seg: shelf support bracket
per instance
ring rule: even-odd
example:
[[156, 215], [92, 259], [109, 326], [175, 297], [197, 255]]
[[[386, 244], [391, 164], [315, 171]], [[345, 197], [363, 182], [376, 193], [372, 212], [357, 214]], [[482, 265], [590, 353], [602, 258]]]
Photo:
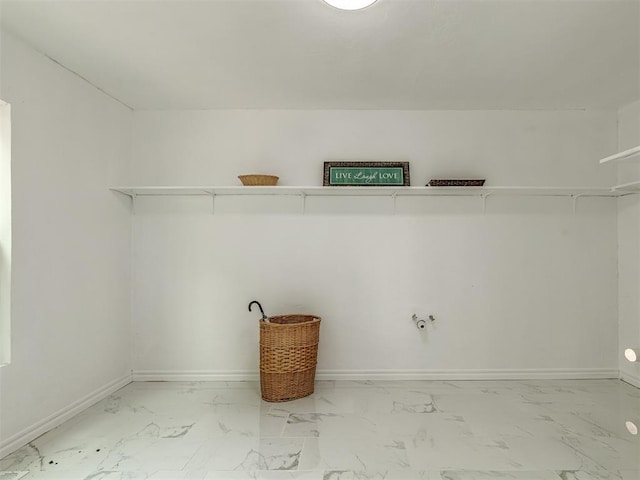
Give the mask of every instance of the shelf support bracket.
[[576, 214], [577, 204], [577, 199], [583, 196], [583, 194], [574, 194], [576, 195], [571, 195], [572, 201], [572, 212], [574, 216]]
[[394, 191], [392, 194], [393, 204], [393, 215], [396, 215], [397, 209], [397, 192]]
[[137, 214], [136, 213], [136, 203], [137, 195], [136, 193], [132, 193], [131, 196], [131, 210], [133, 215]]
[[212, 215], [215, 215], [215, 206], [216, 194], [212, 192], [211, 194], [212, 202]]
[[306, 201], [307, 195], [305, 192], [301, 192], [302, 204], [302, 213], [303, 215], [306, 214]]
[[486, 214], [487, 196], [488, 197], [492, 195], [492, 193], [485, 193], [481, 195], [482, 201], [483, 202], [482, 209], [483, 214]]

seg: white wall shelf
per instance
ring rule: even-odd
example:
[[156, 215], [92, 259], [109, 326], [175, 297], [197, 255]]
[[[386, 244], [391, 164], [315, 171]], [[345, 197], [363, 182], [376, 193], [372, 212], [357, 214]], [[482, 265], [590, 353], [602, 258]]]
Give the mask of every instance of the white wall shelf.
[[640, 160], [640, 145], [629, 149], [607, 157], [600, 160], [601, 164], [612, 162], [623, 161], [633, 159]]
[[639, 180], [631, 182], [622, 184], [614, 186], [613, 189], [614, 191], [619, 192], [626, 192], [627, 194], [636, 193], [640, 193], [640, 180]]
[[139, 186], [113, 187], [109, 189], [132, 198], [146, 196], [241, 196], [252, 195], [335, 196], [368, 196], [389, 197], [412, 196], [470, 196], [485, 197], [494, 195], [517, 196], [585, 197], [617, 197], [640, 192], [638, 188], [628, 184], [612, 188], [600, 187], [535, 187], [513, 186], [479, 187], [350, 187], [292, 186]]

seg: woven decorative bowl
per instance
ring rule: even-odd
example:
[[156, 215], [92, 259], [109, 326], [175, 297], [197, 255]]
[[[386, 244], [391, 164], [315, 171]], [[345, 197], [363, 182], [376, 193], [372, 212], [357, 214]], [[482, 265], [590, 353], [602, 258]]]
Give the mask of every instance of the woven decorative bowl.
[[278, 176], [258, 174], [249, 174], [247, 175], [242, 175], [238, 176], [244, 186], [270, 186], [277, 185], [279, 178]]

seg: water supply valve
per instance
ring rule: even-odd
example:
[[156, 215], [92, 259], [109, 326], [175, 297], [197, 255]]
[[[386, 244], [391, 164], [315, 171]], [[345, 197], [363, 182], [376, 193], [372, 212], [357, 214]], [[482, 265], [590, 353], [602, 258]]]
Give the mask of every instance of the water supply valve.
[[[412, 318], [415, 323], [416, 323], [416, 327], [419, 329], [424, 330], [426, 327], [427, 323], [424, 319], [419, 319], [417, 315], [413, 313]], [[433, 315], [429, 315], [428, 319], [432, 322], [436, 320], [435, 319]]]

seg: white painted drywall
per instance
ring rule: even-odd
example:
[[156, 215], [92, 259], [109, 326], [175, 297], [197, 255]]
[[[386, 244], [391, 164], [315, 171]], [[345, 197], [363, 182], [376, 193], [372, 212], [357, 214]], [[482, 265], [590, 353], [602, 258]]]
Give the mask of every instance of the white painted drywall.
[[13, 272], [12, 299], [12, 363], [0, 369], [0, 448], [30, 432], [38, 434], [37, 427], [53, 415], [64, 410], [130, 373], [130, 241], [131, 221], [128, 203], [108, 190], [108, 186], [124, 178], [130, 152], [131, 111], [10, 35], [2, 33], [1, 72], [2, 78], [0, 96], [12, 105]]
[[[260, 299], [270, 315], [304, 311], [323, 316], [318, 368], [333, 375], [441, 371], [505, 375], [510, 371], [617, 371], [617, 309], [616, 200], [579, 198], [574, 216], [570, 198], [488, 198], [486, 215], [480, 199], [397, 199], [395, 217], [391, 198], [371, 199], [306, 198], [307, 215], [299, 215], [303, 200], [216, 198], [216, 215], [211, 215], [211, 199], [164, 200], [139, 199], [134, 220], [134, 372], [167, 378], [171, 375], [257, 372], [258, 314], [246, 312], [249, 300]], [[323, 159], [410, 160], [412, 185], [423, 185], [429, 178], [486, 177], [489, 185], [613, 185], [617, 172], [600, 168], [598, 159], [617, 149], [617, 112], [209, 111], [150, 112], [134, 112], [132, 179], [133, 184], [238, 184], [237, 174], [261, 172], [279, 174], [283, 185], [321, 185]], [[435, 314], [437, 321], [425, 332], [418, 331], [410, 319], [412, 313]]]
[[[635, 195], [619, 199], [618, 216], [618, 237], [619, 301], [619, 353], [620, 369], [623, 377], [633, 382], [640, 387], [640, 364], [632, 364], [625, 360], [623, 353], [625, 348], [631, 347], [640, 348], [640, 197]], [[640, 100], [619, 110], [619, 151], [624, 150], [640, 144]], [[625, 183], [640, 179], [640, 160], [637, 158], [607, 167], [618, 170], [618, 182]]]
[[0, 365], [7, 364], [10, 360], [11, 343], [10, 338], [11, 277], [11, 154], [11, 124], [10, 105], [0, 99]]

